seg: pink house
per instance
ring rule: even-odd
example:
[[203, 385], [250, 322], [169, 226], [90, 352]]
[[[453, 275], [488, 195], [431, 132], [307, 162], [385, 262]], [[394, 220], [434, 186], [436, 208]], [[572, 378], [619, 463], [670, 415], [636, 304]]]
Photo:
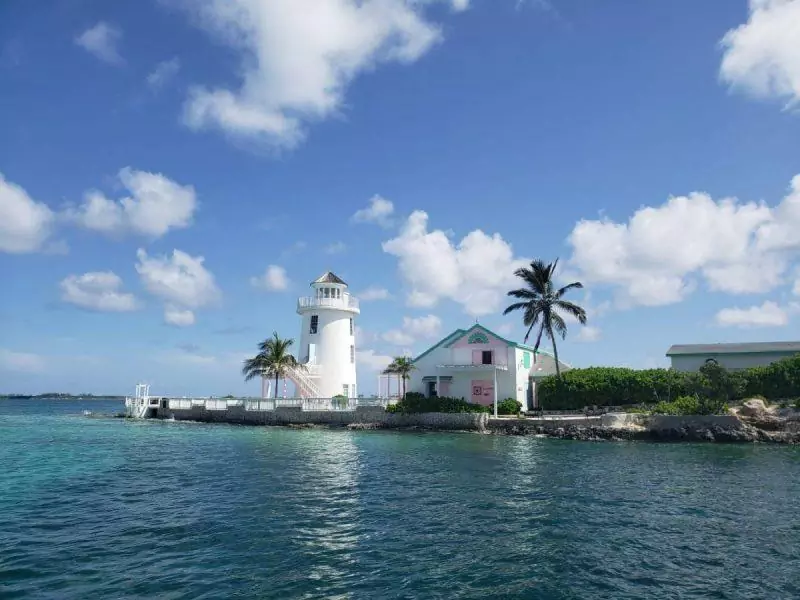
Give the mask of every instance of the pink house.
[[[412, 372], [408, 390], [421, 393], [428, 397], [433, 395], [459, 397], [471, 402], [489, 405], [510, 397], [522, 403], [524, 411], [535, 407], [536, 397], [535, 391], [536, 379], [555, 373], [555, 360], [550, 353], [539, 349], [535, 354], [532, 347], [507, 340], [482, 325], [476, 324], [468, 329], [457, 329], [414, 359], [416, 369]], [[569, 365], [560, 361], [562, 371], [569, 369]]]

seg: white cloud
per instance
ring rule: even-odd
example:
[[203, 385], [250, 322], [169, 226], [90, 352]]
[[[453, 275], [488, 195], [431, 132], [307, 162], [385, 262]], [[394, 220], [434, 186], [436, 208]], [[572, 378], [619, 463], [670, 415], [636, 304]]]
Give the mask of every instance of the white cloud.
[[41, 356], [36, 354], [16, 352], [6, 349], [0, 348], [0, 369], [7, 371], [36, 373], [44, 371], [47, 365], [45, 359]]
[[715, 316], [716, 323], [721, 326], [731, 326], [743, 328], [770, 327], [783, 326], [788, 324], [789, 319], [787, 311], [774, 302], [770, 301], [766, 301], [760, 306], [752, 306], [748, 308], [728, 308], [720, 310]]
[[149, 257], [144, 249], [138, 249], [137, 254], [138, 261], [136, 268], [142, 283], [149, 292], [165, 301], [165, 321], [170, 324], [184, 326], [191, 324], [189, 320], [194, 320], [194, 314], [190, 317], [187, 313], [192, 310], [215, 304], [221, 299], [221, 292], [217, 286], [213, 274], [204, 267], [204, 258], [200, 256], [194, 257], [177, 249], [173, 250], [172, 256]]
[[71, 275], [60, 281], [61, 295], [62, 301], [87, 309], [102, 312], [128, 312], [140, 308], [134, 294], [124, 292], [120, 289], [123, 283], [120, 277], [111, 271], [104, 272], [89, 272], [82, 275]]
[[503, 323], [498, 326], [494, 329], [497, 333], [503, 336], [509, 336], [513, 331], [513, 326], [508, 323]]
[[75, 38], [74, 42], [99, 59], [110, 64], [118, 65], [123, 62], [121, 57], [118, 52], [117, 46], [122, 37], [122, 33], [119, 29], [104, 22], [100, 21], [94, 26], [88, 29]]
[[[348, 84], [360, 74], [385, 63], [413, 63], [443, 37], [439, 28], [424, 18], [424, 7], [433, 1], [413, 2], [406, 0], [281, 0], [183, 0], [193, 18], [222, 42], [242, 53], [241, 86], [237, 89], [194, 86], [185, 105], [184, 118], [187, 125], [195, 129], [215, 127], [235, 137], [254, 140], [278, 147], [292, 147], [304, 138], [306, 124], [335, 114], [341, 109]], [[464, 0], [451, 0], [455, 9], [464, 7]]]
[[392, 202], [378, 195], [374, 195], [369, 201], [367, 208], [357, 210], [352, 216], [351, 220], [356, 223], [375, 223], [386, 228], [390, 227], [392, 223], [392, 216], [394, 212], [394, 206]]
[[430, 314], [423, 317], [403, 317], [403, 328], [390, 330], [386, 332], [381, 336], [383, 340], [398, 346], [409, 346], [419, 339], [431, 339], [435, 338], [440, 334], [442, 323], [439, 317]]
[[357, 365], [361, 367], [365, 367], [367, 370], [375, 372], [381, 372], [392, 362], [393, 357], [386, 355], [377, 354], [373, 349], [366, 349], [364, 350], [357, 350], [356, 355]]
[[714, 200], [706, 193], [694, 192], [687, 196], [673, 197], [660, 207], [642, 207], [624, 224], [607, 219], [583, 220], [576, 224], [569, 237], [573, 252], [570, 262], [583, 282], [612, 285], [618, 290], [618, 304], [622, 306], [642, 305], [657, 306], [681, 301], [696, 288], [698, 279], [704, 279], [711, 290], [735, 294], [766, 293], [783, 284], [786, 272], [800, 246], [800, 238], [795, 233], [800, 227], [800, 177], [794, 177], [788, 195], [775, 207], [760, 203], [743, 203], [733, 199]]
[[384, 300], [390, 298], [390, 292], [385, 288], [377, 286], [371, 286], [356, 295], [360, 301], [365, 302], [380, 300]]
[[23, 188], [9, 181], [0, 173], [0, 251], [11, 253], [28, 253], [40, 250], [51, 233], [54, 216], [52, 212], [45, 204], [38, 202], [31, 198]]
[[289, 283], [286, 271], [283, 267], [276, 265], [269, 265], [266, 269], [264, 275], [251, 277], [250, 281], [251, 285], [273, 291], [282, 291], [288, 289]]
[[346, 249], [346, 245], [340, 241], [336, 242], [326, 246], [324, 250], [326, 254], [338, 254], [344, 252]]
[[165, 323], [178, 327], [185, 327], [193, 325], [195, 322], [195, 316], [193, 311], [168, 304], [165, 306], [164, 313], [164, 317]]
[[195, 190], [191, 185], [183, 186], [161, 174], [145, 172], [125, 167], [118, 172], [119, 180], [131, 195], [115, 201], [107, 198], [101, 192], [94, 190], [87, 193], [83, 203], [77, 208], [69, 208], [65, 214], [68, 219], [86, 228], [110, 234], [118, 234], [131, 232], [151, 237], [161, 237], [171, 229], [187, 228], [191, 225], [194, 212], [197, 206]]
[[601, 331], [598, 327], [587, 325], [585, 326], [581, 326], [575, 339], [582, 342], [594, 342], [599, 340], [601, 336]]
[[527, 259], [515, 258], [511, 246], [498, 234], [488, 235], [479, 229], [471, 232], [454, 246], [445, 230], [427, 231], [428, 214], [419, 210], [412, 213], [396, 238], [383, 242], [383, 251], [398, 257], [400, 274], [410, 289], [406, 298], [410, 305], [420, 307], [432, 307], [441, 299], [450, 299], [462, 305], [468, 314], [478, 316], [500, 311], [506, 291], [519, 286], [513, 271], [527, 263]]
[[152, 72], [148, 74], [146, 81], [151, 90], [157, 91], [174, 78], [177, 74], [181, 66], [180, 60], [177, 56], [171, 59], [162, 61], [155, 68]]
[[800, 21], [800, 3], [795, 0], [750, 0], [750, 14], [747, 22], [727, 32], [721, 43], [725, 51], [720, 70], [721, 79], [736, 88], [740, 88], [758, 97], [786, 99], [791, 105], [800, 101]]

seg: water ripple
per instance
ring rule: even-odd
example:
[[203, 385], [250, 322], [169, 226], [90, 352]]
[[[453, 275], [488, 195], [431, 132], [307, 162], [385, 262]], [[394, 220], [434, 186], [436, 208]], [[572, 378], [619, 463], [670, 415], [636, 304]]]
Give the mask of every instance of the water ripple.
[[597, 444], [471, 435], [404, 434], [233, 427], [174, 423], [141, 423], [77, 418], [60, 404], [33, 410], [0, 408], [0, 579], [0, 597], [72, 599], [139, 598], [457, 598], [612, 599], [643, 598], [800, 598], [800, 523], [795, 516], [800, 495], [800, 448], [673, 444]]

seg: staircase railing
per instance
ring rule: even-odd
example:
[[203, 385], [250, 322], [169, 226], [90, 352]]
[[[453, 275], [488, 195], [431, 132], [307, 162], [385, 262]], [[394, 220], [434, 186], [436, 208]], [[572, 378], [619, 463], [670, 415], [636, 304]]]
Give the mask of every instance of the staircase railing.
[[319, 398], [321, 395], [318, 387], [315, 381], [301, 368], [291, 367], [288, 371], [288, 376], [297, 387], [297, 392], [300, 397], [305, 398]]

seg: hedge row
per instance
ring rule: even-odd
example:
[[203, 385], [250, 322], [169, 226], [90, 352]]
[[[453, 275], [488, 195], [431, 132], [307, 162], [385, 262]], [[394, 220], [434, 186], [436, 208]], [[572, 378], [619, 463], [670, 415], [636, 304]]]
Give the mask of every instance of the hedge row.
[[729, 372], [719, 367], [705, 367], [698, 373], [685, 373], [667, 369], [638, 370], [623, 368], [595, 367], [584, 369], [573, 369], [563, 373], [560, 379], [554, 376], [543, 379], [537, 386], [537, 395], [541, 406], [546, 410], [575, 410], [590, 406], [622, 406], [670, 401], [678, 397], [696, 395], [703, 396], [716, 395], [728, 400], [735, 400], [747, 397], [760, 396], [774, 401], [800, 397], [800, 354], [771, 364], [767, 366]]
[[442, 397], [432, 397], [428, 398], [421, 394], [413, 392], [409, 392], [399, 403], [387, 406], [387, 411], [391, 412], [406, 413], [426, 413], [430, 412], [451, 413], [489, 413], [493, 411], [490, 407], [478, 404], [469, 403], [462, 398]]

